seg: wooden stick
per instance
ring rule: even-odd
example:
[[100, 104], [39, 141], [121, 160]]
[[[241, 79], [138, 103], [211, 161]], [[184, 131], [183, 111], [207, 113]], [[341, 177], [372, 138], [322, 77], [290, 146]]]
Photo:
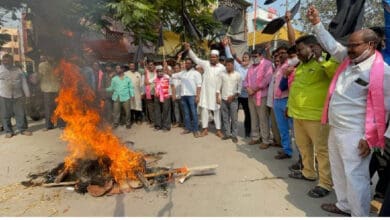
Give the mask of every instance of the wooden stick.
[[77, 181], [68, 181], [68, 182], [52, 183], [42, 184], [43, 187], [54, 187], [65, 186], [69, 186], [77, 184]]
[[215, 174], [216, 172], [216, 168], [219, 166], [217, 165], [209, 165], [205, 166], [201, 166], [188, 168], [188, 172], [190, 172], [192, 176], [208, 175]]
[[138, 172], [136, 174], [139, 180], [143, 183], [144, 187], [148, 190], [150, 189], [150, 185], [149, 182], [142, 173]]
[[177, 169], [173, 169], [173, 170], [162, 171], [154, 173], [150, 173], [142, 175], [146, 178], [153, 178], [159, 176], [172, 174], [181, 172]]
[[55, 178], [54, 183], [60, 183], [69, 173], [69, 171], [67, 170], [62, 170], [62, 172]]
[[[187, 172], [191, 172], [192, 175], [206, 175], [215, 174], [216, 171], [214, 170], [219, 166], [217, 165], [206, 165], [208, 166], [203, 166], [187, 168]], [[160, 171], [160, 172], [144, 174], [144, 177], [147, 178], [151, 178], [163, 175], [166, 175], [178, 173], [183, 173], [183, 169], [179, 168], [177, 169], [173, 169], [165, 171]]]

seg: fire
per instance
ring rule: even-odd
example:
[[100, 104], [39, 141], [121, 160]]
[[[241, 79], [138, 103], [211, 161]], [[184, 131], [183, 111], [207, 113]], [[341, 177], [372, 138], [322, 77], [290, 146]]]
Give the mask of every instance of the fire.
[[136, 179], [136, 173], [140, 172], [145, 173], [143, 163], [144, 159], [142, 154], [130, 150], [124, 145], [120, 141], [112, 132], [111, 127], [103, 123], [99, 114], [99, 103], [96, 102], [94, 93], [82, 76], [77, 66], [65, 60], [61, 60], [56, 70], [56, 74], [59, 74], [62, 78], [61, 90], [57, 99], [58, 106], [56, 108], [53, 120], [55, 121], [60, 117], [67, 123], [61, 138], [68, 142], [68, 148], [70, 153], [65, 159], [65, 167], [71, 171], [78, 159], [98, 159], [99, 162], [105, 158], [111, 159], [110, 173], [114, 179], [118, 182], [128, 179]]

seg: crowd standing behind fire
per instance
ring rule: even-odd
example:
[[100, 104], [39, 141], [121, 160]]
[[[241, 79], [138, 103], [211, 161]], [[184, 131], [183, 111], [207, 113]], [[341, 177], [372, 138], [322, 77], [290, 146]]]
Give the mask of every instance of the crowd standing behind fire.
[[[390, 131], [385, 116], [390, 111], [390, 69], [381, 56], [383, 35], [367, 28], [354, 32], [345, 47], [337, 42], [322, 25], [315, 7], [310, 5], [307, 13], [314, 30], [314, 35], [308, 35], [295, 39], [290, 20], [292, 15], [287, 11], [285, 18], [288, 28], [290, 45], [282, 45], [271, 52], [269, 47], [242, 54], [242, 58], [237, 57], [227, 36], [222, 41], [227, 59], [222, 62], [218, 50], [211, 50], [209, 60], [202, 60], [192, 51], [190, 43], [184, 43], [184, 52], [188, 52], [188, 57], [182, 61], [180, 52], [176, 63], [170, 67], [167, 62], [157, 63], [149, 59], [138, 64], [131, 62], [126, 65], [107, 63], [103, 66], [89, 57], [78, 63], [81, 73], [95, 94], [98, 105], [101, 109], [101, 115], [115, 129], [122, 124], [129, 130], [133, 124], [147, 123], [156, 131], [168, 132], [173, 128], [181, 128], [183, 135], [192, 134], [195, 139], [209, 135], [209, 124], [212, 120], [216, 129], [215, 135], [223, 140], [238, 142], [237, 114], [240, 106], [244, 112], [244, 136], [250, 145], [257, 145], [261, 151], [273, 146], [280, 148], [275, 160], [290, 159], [295, 152], [300, 160], [291, 165], [289, 177], [305, 181], [318, 181], [317, 185], [308, 191], [308, 196], [315, 198], [326, 197], [334, 188], [337, 198], [337, 203], [322, 204], [322, 210], [342, 215], [368, 216], [370, 211], [370, 179], [377, 170], [380, 178], [373, 199], [385, 199], [381, 215], [389, 215]], [[13, 65], [12, 55], [3, 55], [0, 70], [0, 110], [2, 125], [6, 139], [15, 135], [10, 118], [15, 116], [17, 131], [23, 135], [33, 135], [27, 128], [26, 111], [24, 101], [29, 102], [30, 93], [26, 78], [18, 67]], [[44, 131], [67, 125], [60, 119], [55, 126], [51, 119], [56, 106], [55, 99], [60, 88], [60, 78], [52, 71], [56, 64], [52, 57], [41, 56], [37, 77], [30, 78], [31, 83], [38, 84], [43, 94], [45, 125]], [[378, 148], [385, 153], [378, 153]]]

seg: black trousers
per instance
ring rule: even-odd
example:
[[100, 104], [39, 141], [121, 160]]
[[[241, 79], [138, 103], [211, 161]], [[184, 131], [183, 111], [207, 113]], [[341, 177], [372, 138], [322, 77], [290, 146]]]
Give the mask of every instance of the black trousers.
[[169, 99], [164, 100], [164, 102], [160, 102], [159, 97], [155, 97], [154, 100], [154, 109], [155, 113], [154, 120], [154, 124], [155, 128], [161, 129], [165, 129], [170, 130], [171, 128], [171, 99], [167, 98]]
[[154, 124], [155, 120], [154, 118], [155, 116], [154, 105], [155, 107], [154, 100], [154, 96], [152, 96], [152, 99], [145, 99], [146, 110], [147, 116], [147, 121], [152, 124]]

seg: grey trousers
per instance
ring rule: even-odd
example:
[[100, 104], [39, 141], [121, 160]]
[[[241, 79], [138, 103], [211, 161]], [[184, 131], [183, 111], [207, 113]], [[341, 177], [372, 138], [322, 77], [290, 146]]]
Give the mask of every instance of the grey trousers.
[[161, 129], [165, 129], [169, 130], [171, 127], [171, 99], [167, 98], [169, 99], [164, 100], [164, 102], [160, 102], [159, 97], [155, 97], [154, 100], [154, 109], [155, 113], [154, 118], [155, 119], [154, 126], [157, 128]]
[[124, 102], [120, 102], [118, 97], [118, 100], [115, 101], [113, 105], [113, 117], [114, 125], [119, 125], [121, 112], [122, 105], [125, 111], [125, 117], [126, 125], [129, 125], [130, 123], [130, 99]]
[[183, 123], [183, 112], [182, 108], [181, 99], [176, 99], [173, 103], [173, 108], [174, 108], [173, 110], [175, 119], [175, 123]]
[[25, 109], [25, 97], [15, 98], [7, 99], [9, 98], [0, 97], [0, 106], [1, 118], [4, 129], [6, 133], [10, 133], [13, 134], [14, 132], [12, 128], [11, 119], [14, 115], [16, 122], [16, 126], [19, 132], [23, 132], [27, 129], [27, 125]]
[[249, 107], [251, 118], [251, 137], [253, 140], [257, 140], [261, 137], [262, 143], [267, 144], [271, 143], [270, 142], [270, 138], [269, 117], [269, 112], [266, 105], [267, 97], [262, 97], [260, 106], [256, 106], [256, 101], [254, 97], [253, 96], [248, 98], [249, 103]]
[[226, 100], [222, 100], [221, 108], [222, 120], [224, 135], [227, 136], [237, 137], [238, 132], [237, 131], [238, 110], [238, 99], [236, 98], [235, 100], [230, 103], [229, 104]]

